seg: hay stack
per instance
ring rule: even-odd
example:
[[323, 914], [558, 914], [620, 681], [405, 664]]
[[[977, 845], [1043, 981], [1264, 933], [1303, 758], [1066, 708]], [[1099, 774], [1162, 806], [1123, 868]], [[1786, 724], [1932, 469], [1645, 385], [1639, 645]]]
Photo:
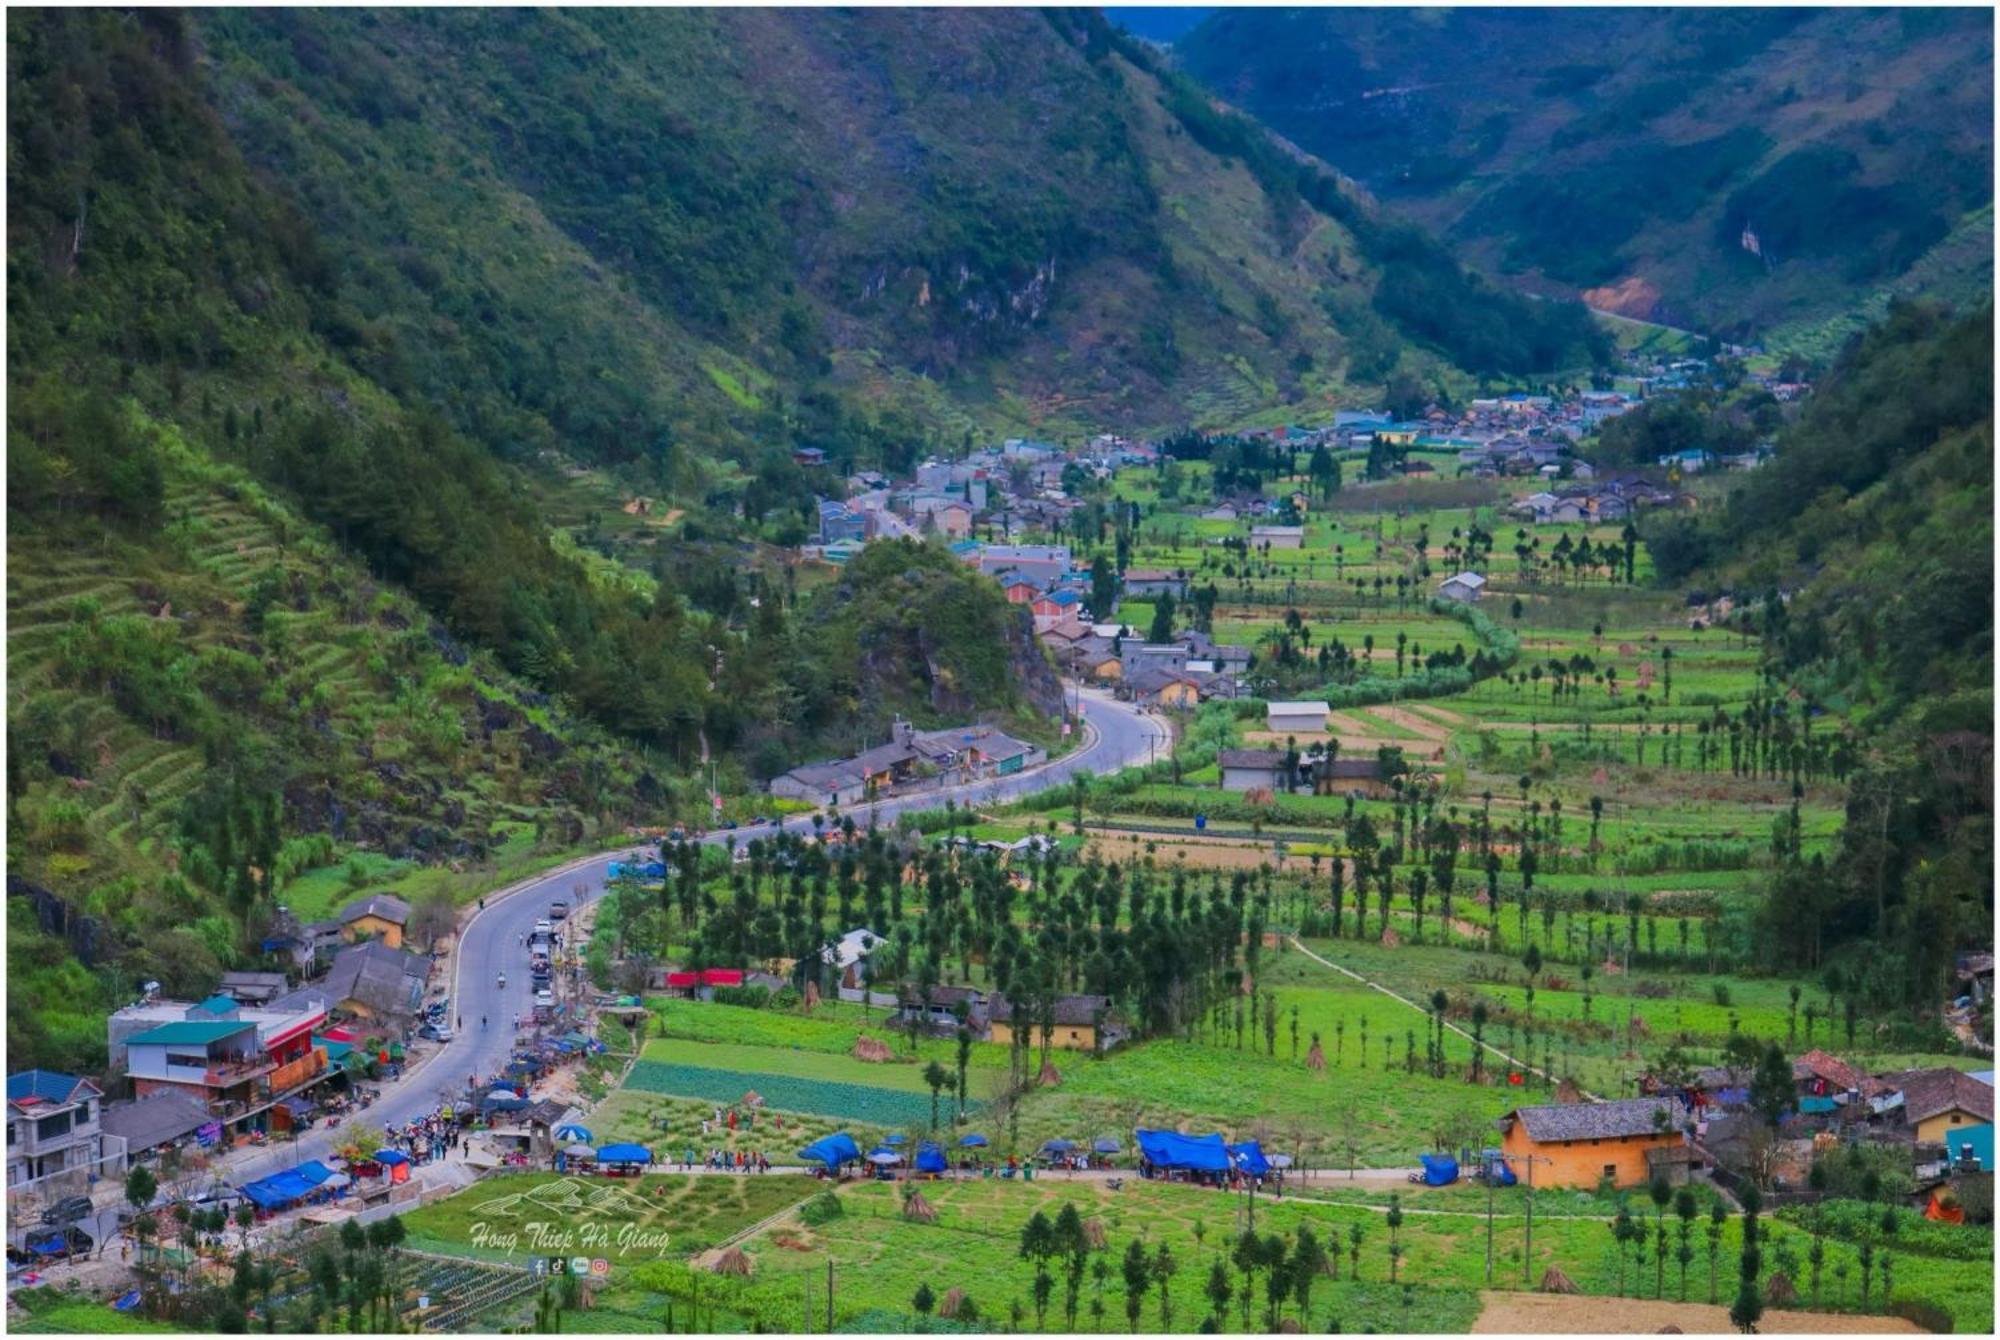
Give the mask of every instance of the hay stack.
[[904, 1200], [902, 1208], [903, 1217], [914, 1222], [928, 1224], [936, 1222], [937, 1212], [934, 1206], [919, 1192], [912, 1191]]
[[1660, 1328], [1656, 1333], [1665, 1334], [1684, 1334], [1683, 1329], [1676, 1324], [1669, 1323], [1669, 1324]]
[[965, 1293], [961, 1287], [954, 1286], [948, 1290], [938, 1308], [938, 1315], [948, 1320], [956, 1317], [965, 1299]]
[[1383, 947], [1392, 948], [1400, 946], [1402, 942], [1401, 938], [1393, 927], [1387, 927], [1382, 931], [1380, 942]]
[[1322, 1046], [1316, 1038], [1310, 1046], [1306, 1059], [1306, 1063], [1309, 1069], [1316, 1072], [1323, 1072], [1326, 1068], [1326, 1061]]
[[749, 1277], [753, 1271], [753, 1259], [739, 1247], [733, 1246], [721, 1252], [711, 1263], [710, 1268], [714, 1273], [740, 1277]]
[[1062, 1080], [1060, 1073], [1051, 1061], [1044, 1061], [1038, 1076], [1037, 1085], [1048, 1087], [1060, 1086]]
[[808, 981], [805, 988], [802, 1004], [804, 1010], [809, 1012], [821, 1003], [821, 998], [816, 982]]
[[862, 1034], [858, 1037], [851, 1054], [857, 1059], [870, 1062], [887, 1062], [893, 1060], [893, 1052], [889, 1044]]
[[1551, 1266], [1545, 1272], [1538, 1286], [1539, 1290], [1546, 1293], [1574, 1295], [1580, 1292], [1578, 1286], [1559, 1268]]
[[1303, 1334], [1302, 1325], [1296, 1318], [1286, 1317], [1278, 1325], [1278, 1334]]
[[1082, 1227], [1085, 1241], [1092, 1250], [1103, 1250], [1107, 1244], [1107, 1233], [1105, 1225], [1101, 1219], [1093, 1217], [1085, 1221]]
[[1577, 1084], [1572, 1079], [1566, 1078], [1559, 1082], [1556, 1091], [1556, 1101], [1560, 1104], [1576, 1104], [1584, 1101], [1582, 1092]]
[[1796, 1288], [1786, 1274], [1780, 1272], [1772, 1275], [1767, 1284], [1765, 1294], [1767, 1304], [1779, 1307], [1786, 1307], [1796, 1303], [1798, 1298]]

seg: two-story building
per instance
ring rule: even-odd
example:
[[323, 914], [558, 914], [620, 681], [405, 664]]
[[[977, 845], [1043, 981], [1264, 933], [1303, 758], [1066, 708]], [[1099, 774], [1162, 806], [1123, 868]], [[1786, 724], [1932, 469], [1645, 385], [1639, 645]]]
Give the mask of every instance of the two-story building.
[[[307, 988], [258, 1007], [243, 1006], [221, 994], [194, 1005], [152, 999], [113, 1013], [107, 1028], [113, 1070], [124, 1073], [136, 1097], [177, 1090], [197, 1099], [230, 1131], [268, 1129], [272, 1108], [328, 1078], [327, 1055], [312, 1035], [328, 1018], [327, 997]], [[280, 1113], [280, 1130], [289, 1119]]]
[[28, 1070], [7, 1077], [7, 1186], [10, 1191], [72, 1171], [84, 1175], [97, 1168], [103, 1154], [102, 1114], [103, 1093], [91, 1080], [50, 1071]]

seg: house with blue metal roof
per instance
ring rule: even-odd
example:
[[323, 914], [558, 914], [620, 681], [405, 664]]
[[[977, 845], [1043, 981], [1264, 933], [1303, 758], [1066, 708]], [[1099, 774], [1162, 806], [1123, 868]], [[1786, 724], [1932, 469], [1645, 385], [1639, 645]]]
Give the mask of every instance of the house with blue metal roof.
[[7, 1188], [11, 1191], [69, 1171], [81, 1177], [96, 1166], [102, 1156], [102, 1091], [92, 1080], [40, 1069], [11, 1074], [7, 1080]]

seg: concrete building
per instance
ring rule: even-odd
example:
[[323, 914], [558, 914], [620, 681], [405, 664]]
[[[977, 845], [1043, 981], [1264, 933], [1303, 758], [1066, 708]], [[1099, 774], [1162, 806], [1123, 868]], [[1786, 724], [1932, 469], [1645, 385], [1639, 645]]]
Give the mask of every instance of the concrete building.
[[7, 1186], [10, 1191], [67, 1172], [87, 1173], [96, 1168], [103, 1154], [102, 1091], [92, 1080], [49, 1071], [31, 1070], [10, 1075], [7, 1080]]
[[1267, 547], [1272, 550], [1297, 550], [1303, 547], [1305, 528], [1300, 526], [1265, 525], [1251, 527], [1250, 542], [1252, 548]]
[[1266, 730], [1280, 733], [1324, 733], [1331, 707], [1324, 701], [1284, 701], [1267, 703]]
[[1440, 585], [1438, 594], [1443, 598], [1467, 603], [1477, 602], [1487, 581], [1481, 574], [1466, 571], [1447, 579]]

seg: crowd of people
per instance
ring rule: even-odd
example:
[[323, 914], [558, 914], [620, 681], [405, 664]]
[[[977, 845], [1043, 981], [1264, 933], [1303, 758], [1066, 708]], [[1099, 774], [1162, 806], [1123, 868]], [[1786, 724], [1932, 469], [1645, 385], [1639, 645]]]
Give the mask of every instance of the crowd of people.
[[428, 1115], [414, 1120], [400, 1127], [384, 1127], [384, 1148], [398, 1150], [408, 1155], [413, 1164], [420, 1165], [440, 1160], [463, 1146], [467, 1115], [452, 1105], [440, 1105]]
[[764, 1173], [770, 1171], [771, 1163], [763, 1151], [728, 1150], [712, 1148], [698, 1158], [696, 1149], [689, 1147], [683, 1150], [681, 1166], [684, 1171], [691, 1171], [697, 1166], [714, 1171], [727, 1171], [741, 1173]]

